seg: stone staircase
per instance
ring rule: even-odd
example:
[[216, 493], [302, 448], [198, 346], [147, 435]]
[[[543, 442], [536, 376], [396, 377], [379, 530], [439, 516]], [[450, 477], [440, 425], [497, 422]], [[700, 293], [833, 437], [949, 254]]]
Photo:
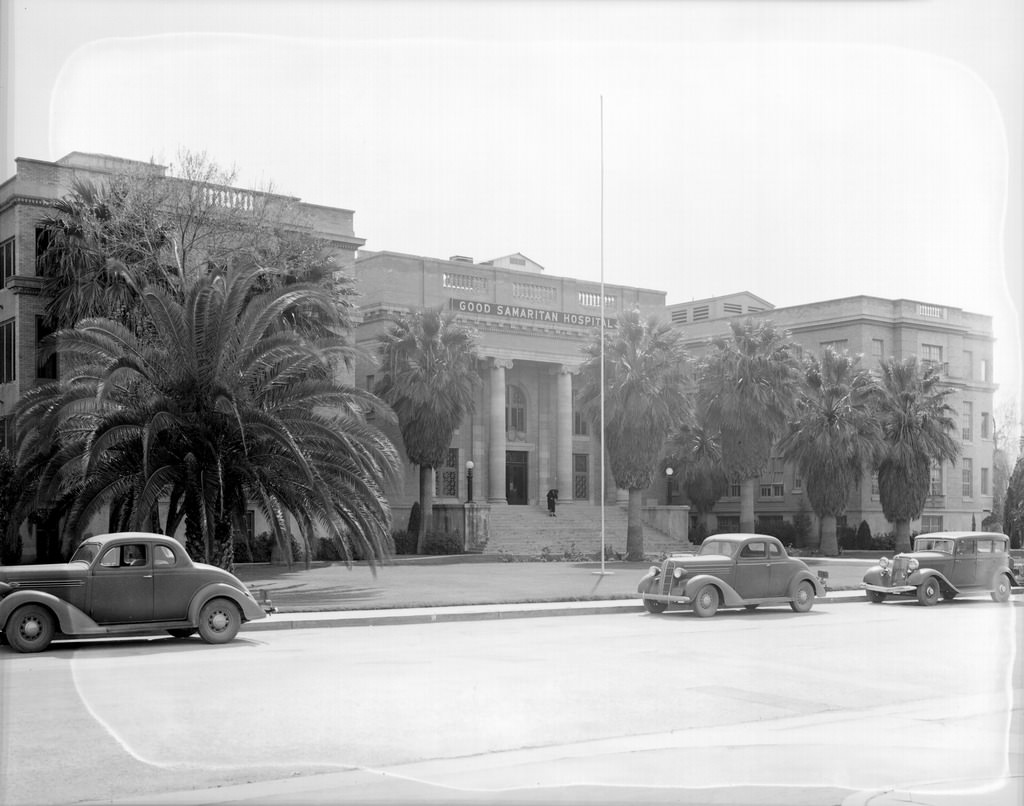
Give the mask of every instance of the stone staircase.
[[[539, 557], [547, 551], [558, 558], [565, 554], [601, 556], [601, 507], [585, 503], [558, 505], [556, 518], [549, 517], [546, 506], [518, 506], [496, 505], [490, 510], [489, 525], [489, 538], [483, 553]], [[605, 505], [605, 551], [623, 555], [626, 549], [627, 513], [625, 506]], [[697, 550], [683, 539], [674, 539], [645, 522], [644, 527], [644, 555], [654, 558], [673, 552]]]

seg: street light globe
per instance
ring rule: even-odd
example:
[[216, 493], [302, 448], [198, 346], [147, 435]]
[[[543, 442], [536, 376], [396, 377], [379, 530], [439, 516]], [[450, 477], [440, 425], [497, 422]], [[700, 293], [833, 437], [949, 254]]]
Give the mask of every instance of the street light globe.
[[466, 463], [466, 468], [469, 472], [473, 470], [475, 466], [473, 461], [469, 459]]
[[666, 476], [670, 477], [673, 475], [674, 471], [672, 467], [666, 467], [665, 472]]

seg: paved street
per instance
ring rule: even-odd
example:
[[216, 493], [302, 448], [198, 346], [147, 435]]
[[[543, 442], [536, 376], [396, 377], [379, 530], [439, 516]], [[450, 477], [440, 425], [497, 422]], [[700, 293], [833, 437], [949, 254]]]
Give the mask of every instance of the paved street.
[[600, 615], [418, 625], [253, 632], [222, 648], [164, 638], [66, 644], [40, 655], [0, 655], [1, 802], [9, 804], [89, 802], [164, 803], [506, 802], [867, 803], [870, 793], [905, 785], [959, 791], [955, 803], [1016, 803], [972, 791], [982, 782], [1022, 773], [1021, 663], [1016, 650], [1023, 602], [1000, 606], [980, 597], [923, 609], [915, 604], [819, 604], [807, 615], [784, 608], [722, 613], [706, 621], [687, 613]]

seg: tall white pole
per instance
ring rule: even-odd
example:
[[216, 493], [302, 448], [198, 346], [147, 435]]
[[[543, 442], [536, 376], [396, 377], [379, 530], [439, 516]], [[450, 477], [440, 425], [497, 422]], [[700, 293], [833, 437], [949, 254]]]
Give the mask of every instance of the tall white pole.
[[600, 330], [600, 486], [601, 508], [601, 574], [605, 573], [605, 437], [605, 296], [604, 271], [604, 147], [603, 124], [603, 94], [600, 98]]

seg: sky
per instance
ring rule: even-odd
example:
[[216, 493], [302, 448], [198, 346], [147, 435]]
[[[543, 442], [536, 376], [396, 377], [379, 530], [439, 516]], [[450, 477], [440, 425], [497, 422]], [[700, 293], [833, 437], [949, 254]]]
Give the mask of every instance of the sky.
[[480, 261], [521, 251], [549, 273], [664, 290], [669, 304], [747, 290], [780, 307], [861, 294], [923, 301], [993, 316], [997, 343], [994, 367], [1001, 399], [1020, 398], [1022, 315], [1022, 150], [1024, 139], [1024, 3], [1014, 0], [677, 0], [366, 2], [341, 0], [2, 0], [2, 180], [13, 173], [15, 156], [55, 160], [76, 149], [172, 164], [184, 148], [238, 169], [240, 186], [273, 188], [309, 202], [355, 210], [355, 231], [368, 248], [444, 258], [458, 254]]

